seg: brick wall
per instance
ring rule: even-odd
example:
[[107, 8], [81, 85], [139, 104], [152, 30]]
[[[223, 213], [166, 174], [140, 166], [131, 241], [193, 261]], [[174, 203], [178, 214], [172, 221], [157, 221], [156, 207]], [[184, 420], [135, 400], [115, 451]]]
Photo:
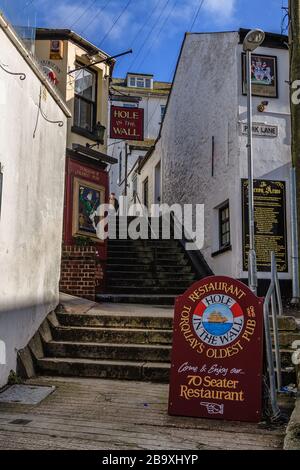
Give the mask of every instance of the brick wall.
[[85, 246], [63, 245], [62, 252], [60, 291], [66, 293], [76, 296], [82, 297], [91, 300], [95, 300], [95, 296], [96, 288], [99, 288], [104, 278], [102, 266], [99, 262], [97, 255], [97, 249], [93, 246]]

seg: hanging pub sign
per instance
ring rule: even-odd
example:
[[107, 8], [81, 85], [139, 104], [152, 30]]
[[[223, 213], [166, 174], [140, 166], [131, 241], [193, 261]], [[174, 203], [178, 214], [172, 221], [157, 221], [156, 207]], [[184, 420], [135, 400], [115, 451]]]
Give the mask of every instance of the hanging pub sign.
[[114, 139], [118, 139], [142, 141], [144, 140], [144, 108], [128, 108], [117, 106], [111, 106], [111, 115], [110, 138]]
[[[288, 273], [288, 251], [287, 240], [286, 217], [286, 190], [284, 181], [254, 180], [254, 212], [255, 234], [255, 247], [257, 259], [257, 270], [261, 272], [271, 272], [271, 252], [275, 251], [278, 272]], [[242, 179], [242, 223], [243, 245], [243, 270], [248, 271], [249, 235], [248, 195], [248, 179]]]
[[240, 282], [225, 276], [212, 276], [197, 282], [188, 289], [185, 294], [177, 298], [175, 308], [169, 399], [169, 414], [173, 415], [256, 422], [261, 420], [262, 395], [263, 331], [263, 301], [251, 292], [247, 286]]
[[[268, 97], [277, 98], [278, 96], [277, 60], [276, 56], [259, 55], [257, 54], [251, 54], [251, 72], [252, 94], [254, 96]], [[245, 96], [247, 93], [246, 66], [246, 54], [242, 52], [242, 91]]]

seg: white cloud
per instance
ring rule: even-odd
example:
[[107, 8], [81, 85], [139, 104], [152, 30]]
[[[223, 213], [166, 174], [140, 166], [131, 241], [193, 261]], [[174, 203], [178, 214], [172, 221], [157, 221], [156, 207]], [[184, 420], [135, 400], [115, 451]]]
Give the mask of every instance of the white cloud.
[[226, 23], [233, 19], [235, 11], [236, 4], [236, 0], [204, 0], [203, 9], [209, 14], [214, 15], [212, 20], [218, 23]]
[[[145, 50], [150, 42], [153, 48], [158, 48], [163, 41], [172, 39], [178, 34], [189, 30], [200, 4], [200, 0], [174, 0], [167, 2], [167, 0], [133, 0], [132, 4], [110, 31], [124, 4], [124, 0], [112, 0], [108, 4], [106, 0], [99, 0], [94, 3], [89, 0], [45, 0], [39, 5], [37, 2], [38, 17], [44, 25], [54, 28], [70, 28], [97, 44], [98, 44], [109, 30], [109, 36], [102, 46], [106, 47], [110, 42], [114, 48], [119, 50], [125, 39], [126, 46], [136, 37], [136, 33], [141, 32], [134, 42], [134, 47], [138, 48], [143, 42], [145, 37], [149, 34]], [[237, 0], [204, 0], [203, 4], [194, 27], [193, 31], [201, 31], [209, 25], [210, 29], [226, 27], [234, 17]], [[106, 8], [102, 9], [106, 4]]]

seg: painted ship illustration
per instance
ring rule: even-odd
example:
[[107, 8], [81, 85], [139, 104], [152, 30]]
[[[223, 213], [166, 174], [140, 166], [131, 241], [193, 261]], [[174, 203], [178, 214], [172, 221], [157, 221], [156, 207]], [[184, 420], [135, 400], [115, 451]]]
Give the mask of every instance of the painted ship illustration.
[[207, 320], [210, 323], [225, 323], [227, 322], [227, 318], [220, 313], [221, 312], [213, 311], [209, 316]]

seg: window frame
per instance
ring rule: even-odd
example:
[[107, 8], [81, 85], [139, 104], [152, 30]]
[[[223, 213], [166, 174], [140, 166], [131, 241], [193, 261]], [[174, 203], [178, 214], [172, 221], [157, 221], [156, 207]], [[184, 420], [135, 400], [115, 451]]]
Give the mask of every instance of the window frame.
[[[230, 247], [231, 243], [230, 219], [230, 212], [229, 201], [227, 201], [219, 207], [218, 212], [219, 234], [219, 250], [226, 249], [224, 248]], [[228, 210], [228, 216], [223, 219], [222, 216], [223, 212], [225, 211]], [[228, 230], [227, 230], [223, 232], [223, 228], [224, 224], [227, 224], [228, 222]], [[227, 242], [223, 243], [224, 236], [227, 236], [225, 235], [229, 235], [228, 240]]]
[[[74, 80], [74, 108], [73, 123], [73, 127], [79, 130], [85, 131], [86, 132], [93, 133], [97, 120], [97, 116], [98, 108], [97, 104], [98, 84], [98, 72], [94, 69], [90, 67], [86, 67], [86, 71], [87, 69], [94, 77], [95, 83], [94, 87], [94, 92], [95, 96], [94, 101], [76, 93], [75, 91], [75, 87], [76, 77]], [[91, 129], [87, 129], [83, 127], [79, 126], [81, 125], [77, 123], [75, 123], [75, 107], [76, 99], [81, 100], [86, 103], [90, 104], [92, 107], [92, 122]], [[75, 67], [80, 67], [85, 64], [81, 64], [80, 62], [76, 61], [75, 63]]]
[[[149, 206], [149, 180], [148, 175], [143, 181], [143, 203], [144, 205], [148, 210]], [[145, 198], [145, 188], [147, 188], [147, 193], [146, 191], [147, 197], [148, 198]]]
[[[148, 77], [138, 76], [132, 76], [128, 78], [128, 87], [133, 88], [140, 88], [152, 90], [152, 78]], [[138, 85], [138, 81], [143, 82], [143, 85]], [[133, 80], [134, 84], [133, 86], [132, 82]], [[149, 86], [146, 85], [149, 84]]]

